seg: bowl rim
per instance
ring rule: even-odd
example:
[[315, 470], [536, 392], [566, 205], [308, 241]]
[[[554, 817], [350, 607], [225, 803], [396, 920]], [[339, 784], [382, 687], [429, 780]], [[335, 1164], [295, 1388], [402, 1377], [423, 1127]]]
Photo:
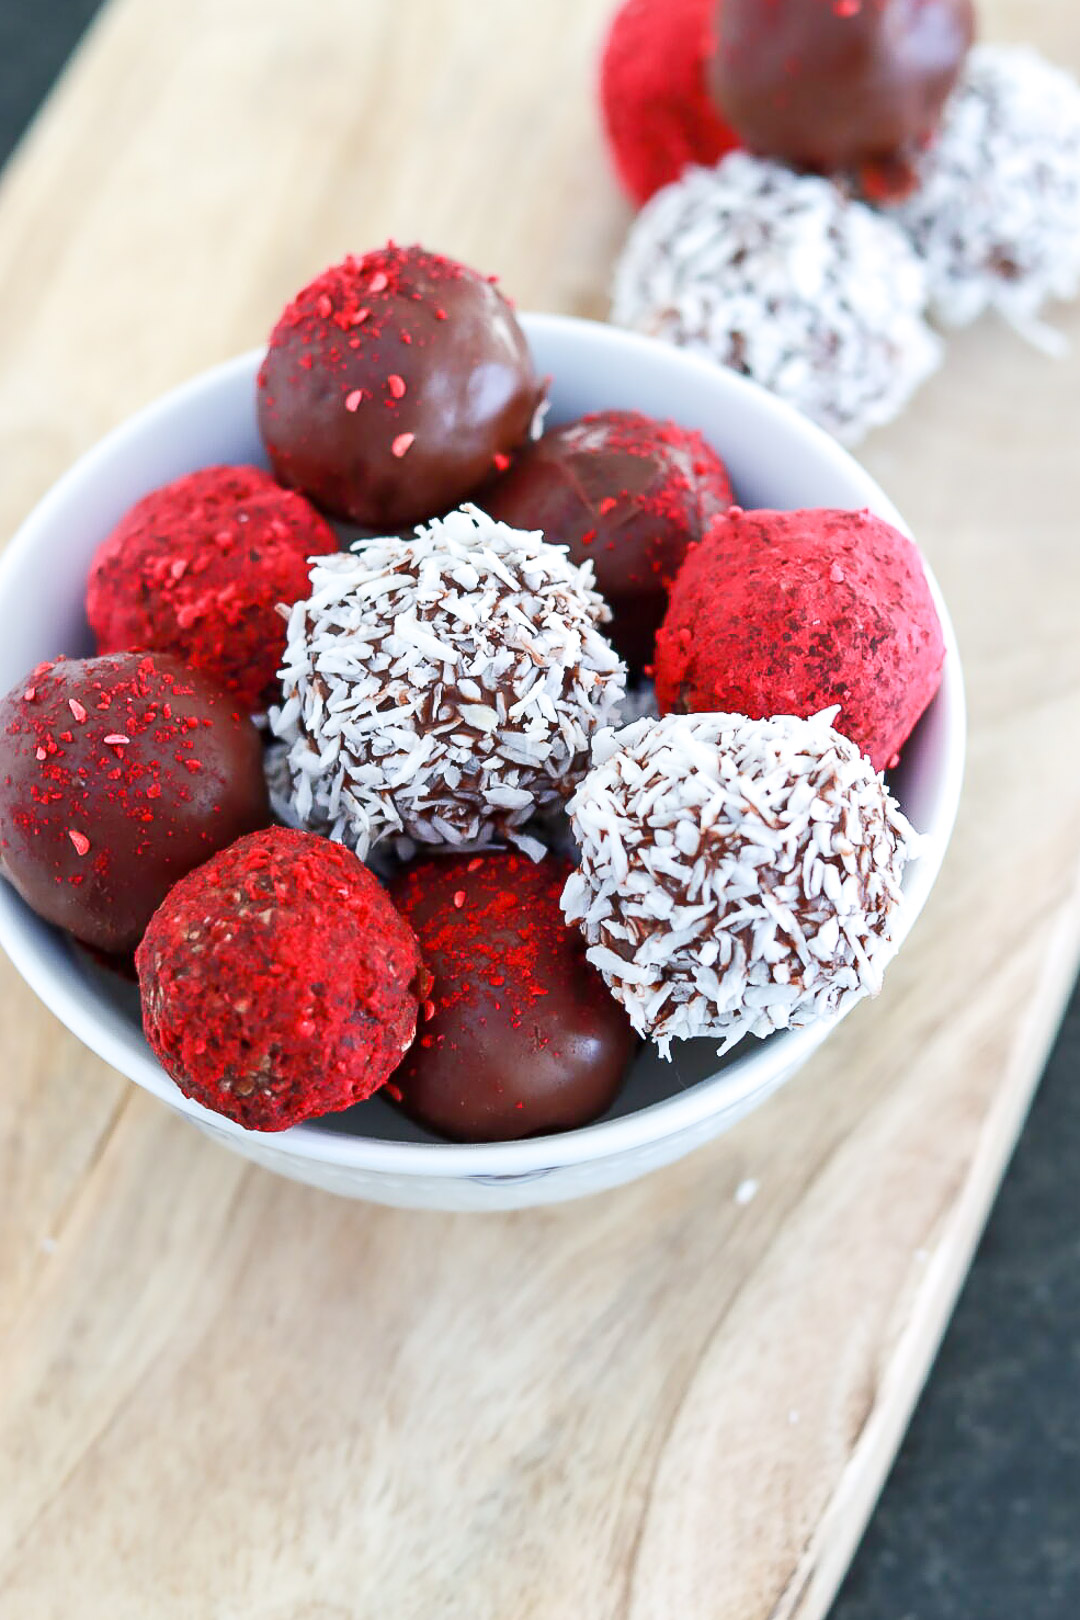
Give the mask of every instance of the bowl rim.
[[[332, 1131], [310, 1121], [278, 1132], [250, 1131], [183, 1095], [146, 1047], [132, 1049], [126, 1038], [89, 1014], [42, 941], [63, 936], [36, 917], [6, 882], [0, 884], [0, 942], [16, 969], [51, 1012], [100, 1058], [170, 1106], [216, 1134], [294, 1158], [377, 1175], [510, 1179], [619, 1156], [689, 1131], [721, 1112], [735, 1111], [807, 1058], [835, 1027], [838, 1017], [776, 1035], [766, 1046], [748, 1037], [722, 1071], [679, 1092], [619, 1117], [551, 1135], [493, 1143], [403, 1142]], [[584, 332], [601, 350], [637, 351], [655, 361], [657, 353], [717, 388], [748, 397], [811, 443], [816, 456], [850, 484], [859, 501], [910, 536], [910, 529], [871, 475], [833, 438], [786, 403], [747, 378], [696, 355], [601, 322], [561, 314], [523, 313], [519, 317], [528, 337], [572, 338]], [[0, 555], [0, 595], [25, 556], [36, 549], [76, 485], [135, 431], [148, 432], [188, 401], [256, 372], [266, 350], [260, 346], [204, 370], [125, 418], [77, 459], [37, 502]], [[962, 667], [954, 628], [938, 583], [924, 556], [925, 575], [942, 625], [946, 652], [942, 683], [934, 702], [942, 705], [947, 738], [932, 844], [912, 868], [894, 938], [897, 951], [920, 915], [938, 874], [955, 824], [963, 775], [966, 739], [966, 709]]]

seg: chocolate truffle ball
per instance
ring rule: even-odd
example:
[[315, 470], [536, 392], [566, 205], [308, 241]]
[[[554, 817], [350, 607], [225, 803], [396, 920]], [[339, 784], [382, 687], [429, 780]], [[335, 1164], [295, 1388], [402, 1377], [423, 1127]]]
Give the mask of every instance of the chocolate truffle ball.
[[436, 516], [455, 506], [508, 461], [538, 423], [545, 388], [535, 375], [525, 337], [508, 302], [487, 277], [417, 246], [401, 248], [392, 244], [328, 269], [297, 294], [276, 325], [257, 381], [258, 424], [277, 476], [338, 516], [384, 532]]
[[629, 1020], [587, 960], [581, 934], [565, 924], [559, 898], [572, 867], [551, 857], [537, 863], [512, 852], [496, 852], [481, 856], [433, 857], [412, 865], [393, 885], [393, 898], [417, 935], [424, 962], [434, 978], [414, 1042], [390, 1084], [407, 1113], [434, 1132], [461, 1141], [504, 1140], [574, 1128], [589, 1123], [612, 1103], [636, 1044]]
[[856, 442], [869, 428], [890, 421], [939, 362], [942, 346], [922, 317], [928, 291], [923, 264], [897, 225], [845, 194], [830, 181], [737, 152], [725, 157], [715, 170], [693, 169], [654, 197], [633, 224], [616, 271], [612, 321], [665, 340], [750, 376], [846, 442]]
[[522, 452], [511, 469], [481, 496], [481, 504], [493, 517], [518, 529], [541, 530], [549, 543], [568, 546], [573, 562], [593, 562], [597, 588], [613, 612], [608, 637], [634, 674], [652, 660], [654, 637], [666, 608], [668, 589], [690, 545], [700, 539], [711, 520], [731, 505], [731, 488], [722, 461], [698, 433], [632, 411], [600, 412], [555, 429]]
[[419, 992], [427, 986], [414, 934], [371, 873], [342, 846], [294, 830], [271, 828], [241, 839], [177, 883], [153, 917], [136, 955], [146, 1037], [158, 1058], [186, 1096], [252, 1130], [275, 1131], [365, 1099], [384, 1083], [414, 1035]]
[[222, 687], [251, 712], [262, 712], [279, 691], [276, 675], [284, 645], [284, 625], [276, 609], [308, 593], [308, 557], [338, 550], [332, 528], [301, 495], [283, 489], [265, 472], [252, 466], [214, 466], [182, 477], [139, 500], [102, 544], [92, 562], [87, 591], [87, 617], [101, 653], [142, 648], [172, 654]]
[[233, 699], [173, 658], [160, 654], [123, 653], [84, 660], [58, 660], [39, 665], [0, 702], [0, 862], [4, 874], [36, 913], [93, 947], [115, 953], [131, 951], [172, 884], [224, 846], [269, 821], [259, 733]]
[[288, 742], [294, 813], [301, 824], [349, 843], [363, 858], [378, 839], [401, 832], [419, 843], [473, 845], [509, 838], [535, 813], [564, 801], [587, 768], [590, 737], [613, 718], [624, 691], [625, 670], [598, 628], [610, 614], [592, 585], [591, 567], [578, 567], [540, 535], [511, 529], [467, 506], [401, 540], [374, 540], [313, 565], [310, 599], [293, 607], [282, 674], [285, 702], [270, 718], [274, 734]]
[[612, 156], [626, 190], [639, 205], [693, 165], [710, 165], [738, 145], [797, 167], [850, 174], [873, 199], [898, 195], [913, 182], [912, 162], [934, 132], [973, 35], [972, 0], [747, 0], [627, 0], [614, 17], [604, 49], [600, 78], [601, 109]]
[[944, 655], [942, 630], [917, 547], [895, 528], [865, 511], [818, 510], [745, 512], [734, 509], [716, 522], [703, 543], [690, 554], [673, 587], [668, 613], [657, 639], [656, 694], [660, 710], [735, 711], [760, 719], [772, 714], [809, 715], [832, 704], [840, 705], [836, 728], [866, 752], [878, 770], [897, 763], [902, 746], [939, 686]]
[[716, 0], [627, 0], [614, 14], [603, 50], [599, 90], [604, 127], [613, 161], [625, 190], [639, 207], [661, 187], [675, 181], [690, 164], [709, 165], [740, 144], [738, 136], [718, 113], [708, 90], [706, 68], [715, 45]]
[[1080, 282], [1080, 89], [1075, 78], [1026, 47], [984, 46], [971, 51], [960, 83], [947, 105], [940, 135], [918, 164], [918, 189], [891, 214], [907, 232], [926, 265], [932, 312], [945, 325], [965, 325], [993, 308], [1036, 341], [1055, 347], [1052, 335], [1036, 324], [1041, 307], [1052, 298], [1075, 298]]
[[935, 133], [945, 101], [955, 83], [975, 31], [972, 0], [783, 0], [719, 0], [706, 78], [715, 108], [752, 152], [825, 173], [849, 171], [858, 176], [867, 195], [876, 198], [901, 193], [913, 184], [913, 161]]
[[905, 863], [916, 851], [915, 835], [865, 756], [830, 726], [835, 709], [806, 719], [778, 715], [762, 721], [721, 713], [672, 716], [601, 735], [594, 750], [594, 765], [568, 807], [582, 857], [563, 894], [563, 909], [589, 941], [588, 957], [628, 1012], [636, 1031], [654, 1038], [666, 1058], [673, 1039], [720, 1037], [724, 1052], [749, 1032], [759, 1037], [841, 1013], [866, 993], [876, 993], [892, 947], [892, 925]]

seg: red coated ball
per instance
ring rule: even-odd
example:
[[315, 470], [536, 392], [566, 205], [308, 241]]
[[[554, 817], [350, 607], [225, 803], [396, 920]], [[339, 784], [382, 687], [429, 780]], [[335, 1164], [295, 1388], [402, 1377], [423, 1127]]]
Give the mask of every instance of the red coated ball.
[[480, 856], [434, 857], [411, 865], [391, 886], [394, 899], [417, 933], [424, 962], [434, 977], [415, 1041], [390, 1084], [406, 1112], [435, 1133], [465, 1141], [507, 1140], [583, 1126], [605, 1110], [614, 1099], [637, 1042], [627, 1017], [589, 963], [580, 931], [567, 925], [558, 902], [572, 867], [551, 857], [537, 864], [515, 853], [499, 852]]
[[601, 107], [609, 146], [621, 182], [635, 203], [642, 204], [659, 188], [677, 179], [689, 164], [711, 165], [740, 142], [731, 127], [721, 118], [710, 97], [705, 71], [713, 50], [716, 0], [627, 0], [613, 19], [603, 52], [600, 74]]
[[147, 495], [129, 511], [97, 551], [89, 574], [86, 608], [100, 653], [143, 648], [169, 653], [208, 676], [252, 713], [265, 709], [277, 693], [276, 674], [284, 647], [286, 630], [276, 608], [308, 595], [308, 558], [337, 550], [337, 540], [328, 524], [303, 497], [281, 488], [266, 472], [252, 466], [214, 466], [185, 476]]
[[535, 375], [526, 339], [510, 305], [488, 277], [417, 246], [402, 248], [392, 244], [328, 269], [297, 294], [276, 325], [257, 382], [259, 427], [276, 473], [283, 483], [302, 490], [326, 510], [383, 534], [444, 513], [461, 502], [498, 469], [529, 436], [545, 387]]
[[270, 820], [260, 737], [249, 717], [221, 690], [165, 654], [122, 653], [85, 660], [58, 660], [40, 665], [0, 701], [0, 868], [30, 906], [41, 916], [103, 952], [130, 952], [172, 884], [226, 845]]
[[656, 647], [656, 692], [661, 711], [736, 712], [756, 719], [782, 714], [806, 717], [836, 703], [841, 707], [834, 726], [866, 752], [877, 770], [896, 764], [902, 746], [939, 686], [944, 655], [942, 631], [918, 550], [905, 535], [865, 510], [744, 511], [734, 508], [714, 524], [702, 544], [691, 551], [676, 580]]
[[690, 545], [700, 540], [711, 521], [731, 505], [731, 488], [724, 465], [700, 434], [628, 410], [595, 413], [551, 431], [521, 453], [510, 470], [483, 494], [480, 502], [492, 516], [519, 529], [542, 529], [547, 542], [566, 545], [574, 563], [592, 562], [598, 589], [613, 611], [606, 634], [635, 674], [651, 661], [655, 636], [667, 605], [668, 591]]
[[344, 847], [311, 834], [274, 827], [237, 841], [177, 884], [154, 915], [136, 955], [145, 1033], [158, 1059], [186, 1096], [250, 1129], [274, 1131], [361, 1101], [380, 1088], [399, 1061], [415, 1030], [421, 965], [415, 936], [372, 874]]

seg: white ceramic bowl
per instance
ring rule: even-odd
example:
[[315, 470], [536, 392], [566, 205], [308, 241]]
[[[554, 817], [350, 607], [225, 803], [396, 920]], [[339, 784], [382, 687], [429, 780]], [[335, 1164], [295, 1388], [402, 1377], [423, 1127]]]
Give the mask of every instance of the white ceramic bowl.
[[[235, 1152], [287, 1176], [339, 1193], [397, 1205], [447, 1209], [499, 1209], [559, 1201], [623, 1183], [675, 1159], [726, 1129], [776, 1089], [820, 1045], [831, 1025], [747, 1040], [719, 1067], [713, 1042], [685, 1043], [666, 1065], [647, 1047], [612, 1113], [589, 1127], [546, 1138], [470, 1146], [435, 1142], [377, 1097], [325, 1122], [273, 1134], [250, 1133], [185, 1098], [156, 1062], [142, 1036], [134, 990], [95, 966], [60, 933], [36, 918], [5, 882], [0, 882], [0, 941], [25, 979], [57, 1017], [101, 1057]], [[168, 480], [214, 462], [264, 461], [256, 429], [253, 380], [260, 356], [251, 353], [194, 378], [113, 432], [66, 474], [26, 521], [0, 560], [0, 692], [6, 691], [37, 662], [60, 652], [82, 657], [92, 650], [83, 612], [84, 583], [94, 549], [135, 499]], [[633, 408], [701, 430], [724, 457], [743, 505], [866, 507], [901, 527], [899, 515], [869, 476], [832, 439], [784, 404], [741, 377], [648, 339], [602, 325], [543, 314], [524, 321], [539, 369], [553, 377], [553, 422], [602, 408]], [[948, 650], [943, 685], [906, 749], [893, 785], [911, 821], [928, 837], [924, 854], [908, 871], [897, 933], [906, 934], [924, 904], [939, 868], [954, 820], [963, 766], [965, 722], [961, 668], [949, 616], [932, 580]]]

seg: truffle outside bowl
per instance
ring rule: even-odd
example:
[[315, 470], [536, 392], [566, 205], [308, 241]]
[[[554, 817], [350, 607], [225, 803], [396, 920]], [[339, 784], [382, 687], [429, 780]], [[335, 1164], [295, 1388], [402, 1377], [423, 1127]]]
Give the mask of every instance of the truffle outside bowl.
[[[134, 988], [93, 963], [62, 934], [35, 917], [5, 881], [0, 883], [0, 940], [20, 973], [55, 1015], [98, 1055], [221, 1143], [271, 1170], [330, 1191], [393, 1205], [452, 1210], [505, 1209], [560, 1201], [614, 1187], [677, 1159], [722, 1132], [764, 1100], [809, 1058], [836, 1022], [745, 1041], [720, 1065], [713, 1042], [684, 1043], [665, 1064], [646, 1046], [610, 1114], [584, 1129], [508, 1143], [457, 1146], [428, 1137], [378, 1096], [339, 1115], [272, 1134], [248, 1132], [185, 1098], [156, 1061], [142, 1036]], [[134, 500], [162, 483], [213, 462], [265, 462], [255, 424], [254, 377], [261, 356], [252, 353], [215, 368], [177, 389], [114, 431], [72, 467], [31, 514], [0, 559], [0, 691], [6, 691], [42, 658], [92, 652], [82, 604], [89, 563], [99, 543]], [[755, 384], [648, 338], [568, 317], [538, 315], [523, 318], [539, 371], [551, 374], [554, 422], [604, 408], [633, 408], [701, 430], [724, 458], [743, 506], [867, 508], [902, 528], [902, 519], [872, 479], [827, 435]], [[908, 868], [896, 930], [899, 940], [909, 932], [934, 883], [953, 826], [963, 769], [965, 721], [961, 667], [948, 612], [931, 578], [947, 646], [943, 684], [907, 746], [892, 788], [925, 841], [921, 858]]]

